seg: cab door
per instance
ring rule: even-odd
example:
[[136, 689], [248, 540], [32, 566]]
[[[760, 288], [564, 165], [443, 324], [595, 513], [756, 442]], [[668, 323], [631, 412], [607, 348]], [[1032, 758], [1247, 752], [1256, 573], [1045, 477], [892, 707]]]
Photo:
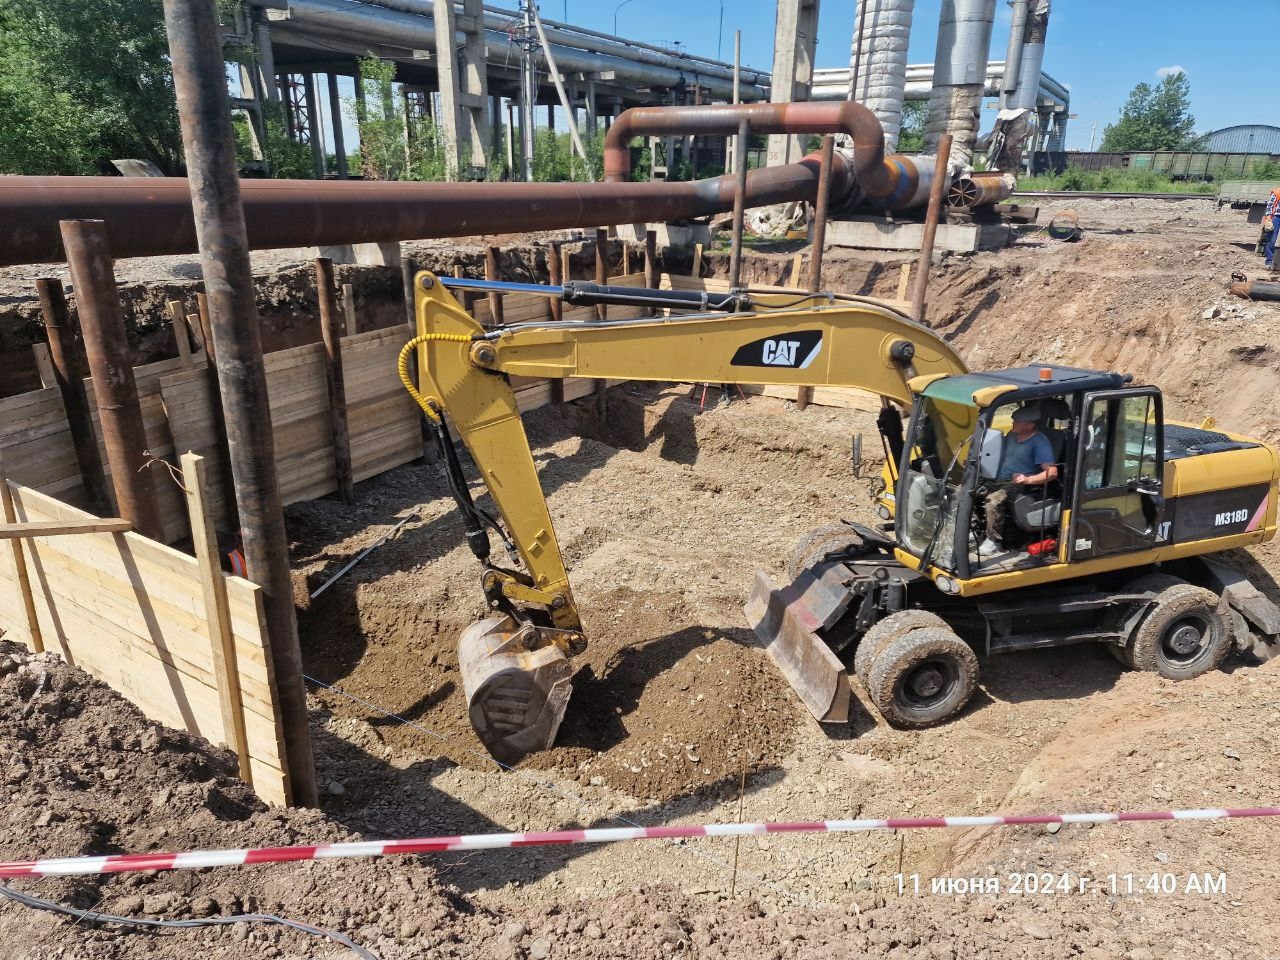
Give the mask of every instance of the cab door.
[[1168, 538], [1162, 490], [1163, 466], [1163, 428], [1161, 395], [1155, 387], [1085, 394], [1074, 478], [1074, 494], [1068, 541], [1068, 560], [1077, 561], [1149, 548]]

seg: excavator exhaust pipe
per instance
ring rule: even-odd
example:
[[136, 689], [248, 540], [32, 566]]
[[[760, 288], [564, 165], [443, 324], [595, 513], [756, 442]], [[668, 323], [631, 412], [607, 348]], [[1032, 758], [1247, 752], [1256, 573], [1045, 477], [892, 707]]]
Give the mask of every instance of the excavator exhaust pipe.
[[494, 616], [469, 625], [458, 641], [458, 657], [471, 725], [489, 753], [502, 764], [514, 764], [531, 754], [551, 747], [570, 700], [573, 666], [560, 648], [552, 644], [529, 651], [524, 642], [532, 627], [520, 627], [509, 616]]
[[823, 583], [806, 572], [790, 586], [778, 589], [764, 571], [757, 571], [754, 592], [744, 608], [749, 622], [760, 639], [765, 643], [768, 654], [814, 717], [821, 723], [843, 724], [848, 722], [851, 692], [845, 666], [816, 632], [829, 624], [835, 597], [829, 597]]

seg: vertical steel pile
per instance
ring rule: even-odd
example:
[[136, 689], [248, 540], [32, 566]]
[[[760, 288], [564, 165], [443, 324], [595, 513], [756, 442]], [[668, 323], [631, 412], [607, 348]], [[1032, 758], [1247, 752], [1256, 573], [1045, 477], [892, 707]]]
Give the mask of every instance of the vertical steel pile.
[[215, 349], [227, 428], [229, 452], [249, 576], [262, 587], [274, 676], [283, 729], [286, 765], [293, 803], [312, 806], [318, 802], [284, 518], [277, 478], [265, 372], [225, 80], [219, 28], [214, 0], [163, 0], [201, 263], [206, 287], [211, 334]]

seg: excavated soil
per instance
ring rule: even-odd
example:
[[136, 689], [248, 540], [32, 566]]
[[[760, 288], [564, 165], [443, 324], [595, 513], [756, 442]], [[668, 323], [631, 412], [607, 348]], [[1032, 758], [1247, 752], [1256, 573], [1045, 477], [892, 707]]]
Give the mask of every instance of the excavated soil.
[[[620, 387], [610, 392], [610, 422], [598, 430], [589, 402], [533, 412], [525, 420], [590, 638], [557, 747], [505, 773], [487, 760], [467, 725], [453, 647], [460, 629], [484, 612], [475, 569], [436, 466], [414, 464], [359, 486], [354, 509], [326, 499], [288, 510], [323, 810], [268, 811], [231, 778], [228, 756], [147, 722], [111, 692], [51, 658], [0, 657], [0, 727], [8, 816], [0, 857], [583, 826], [1020, 812], [1270, 806], [1280, 792], [1272, 732], [1280, 718], [1280, 660], [1231, 659], [1223, 670], [1182, 684], [1121, 670], [1103, 650], [1085, 647], [1031, 652], [985, 661], [979, 694], [955, 721], [926, 731], [893, 731], [861, 705], [847, 731], [826, 735], [802, 713], [745, 626], [741, 608], [757, 567], [779, 577], [789, 549], [807, 529], [843, 517], [871, 520], [867, 499], [878, 462], [850, 466], [851, 436], [862, 432], [875, 449], [871, 414], [758, 399], [700, 410], [681, 387]], [[186, 916], [259, 908], [345, 931], [382, 957], [895, 957], [1280, 958], [1274, 939], [1280, 853], [1271, 819], [868, 833], [543, 848], [73, 881], [20, 881], [15, 886], [48, 897], [127, 914]], [[975, 368], [1040, 360], [1111, 366], [1164, 386], [1172, 415], [1280, 438], [1275, 401], [1278, 309], [1224, 297], [1229, 273], [1255, 267], [1243, 218], [1204, 204], [1076, 203], [1086, 233], [1078, 244], [1060, 244], [1031, 229], [1008, 251], [944, 259], [933, 280], [929, 315]], [[0, 954], [29, 957], [347, 956], [340, 947], [258, 927], [142, 934], [103, 930], [0, 903]], [[843, 289], [890, 294], [898, 281], [894, 264], [853, 254], [828, 260], [827, 280]], [[1280, 559], [1271, 545], [1234, 558], [1274, 600]], [[313, 603], [306, 595], [405, 516], [407, 525]], [[783, 255], [750, 257], [751, 277], [776, 282], [790, 261]]]

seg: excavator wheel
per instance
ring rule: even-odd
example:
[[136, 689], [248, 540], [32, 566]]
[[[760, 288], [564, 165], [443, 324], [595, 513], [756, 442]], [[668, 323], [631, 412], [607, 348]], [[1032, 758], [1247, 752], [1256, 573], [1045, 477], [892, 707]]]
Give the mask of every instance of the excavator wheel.
[[973, 650], [949, 628], [925, 627], [902, 635], [882, 647], [871, 665], [869, 695], [884, 718], [897, 728], [921, 728], [941, 722], [959, 712], [971, 697], [976, 687], [978, 662]]
[[787, 562], [786, 572], [790, 581], [794, 581], [803, 572], [827, 554], [843, 550], [861, 543], [861, 539], [853, 529], [844, 523], [836, 523], [817, 528], [806, 534], [794, 548]]
[[551, 747], [569, 702], [573, 667], [560, 648], [552, 644], [528, 651], [512, 618], [498, 615], [472, 624], [463, 633], [458, 644], [458, 657], [471, 724], [484, 746], [495, 759], [504, 764], [515, 764], [529, 754]]
[[870, 670], [878, 652], [888, 643], [916, 629], [928, 627], [947, 628], [946, 621], [929, 611], [912, 609], [898, 611], [882, 619], [869, 628], [859, 642], [854, 654], [854, 670], [866, 689], [870, 689]]
[[[1185, 585], [1186, 581], [1170, 574], [1154, 572], [1141, 575], [1125, 585], [1125, 592], [1139, 593], [1152, 592], [1157, 594], [1172, 586]], [[1132, 636], [1123, 646], [1108, 642], [1105, 645], [1108, 651], [1125, 669], [1131, 670], [1135, 669], [1132, 653]], [[1127, 611], [1121, 611], [1124, 617], [1129, 617], [1133, 608], [1129, 607]]]
[[1189, 679], [1218, 668], [1233, 645], [1233, 630], [1227, 602], [1210, 590], [1184, 583], [1170, 586], [1160, 592], [1148, 613], [1134, 631], [1129, 643], [1129, 651], [1135, 669], [1156, 672], [1167, 679], [1178, 680]]

